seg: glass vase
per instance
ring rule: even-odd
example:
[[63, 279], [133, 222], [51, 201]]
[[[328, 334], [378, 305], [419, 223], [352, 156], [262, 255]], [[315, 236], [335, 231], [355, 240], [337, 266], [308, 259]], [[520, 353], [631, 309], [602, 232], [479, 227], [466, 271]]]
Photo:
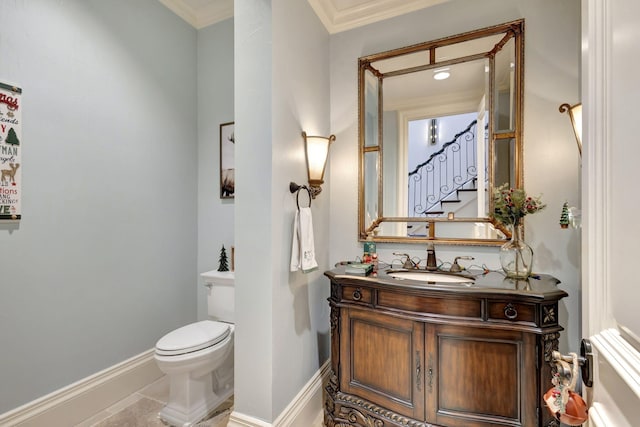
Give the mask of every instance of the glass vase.
[[516, 224], [511, 227], [511, 239], [500, 248], [500, 259], [501, 265], [507, 277], [517, 279], [525, 279], [529, 277], [531, 272], [533, 257], [533, 250], [522, 238], [522, 224]]

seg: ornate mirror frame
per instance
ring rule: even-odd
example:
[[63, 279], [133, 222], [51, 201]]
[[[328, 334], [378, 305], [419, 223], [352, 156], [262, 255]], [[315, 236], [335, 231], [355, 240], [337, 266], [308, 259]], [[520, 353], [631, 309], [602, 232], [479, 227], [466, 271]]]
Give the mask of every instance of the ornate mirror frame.
[[[384, 216], [383, 172], [383, 82], [385, 78], [427, 70], [433, 70], [477, 60], [487, 60], [484, 72], [488, 71], [487, 110], [489, 114], [486, 125], [488, 146], [487, 175], [487, 199], [488, 213], [493, 211], [492, 191], [494, 186], [494, 167], [497, 145], [509, 147], [513, 187], [523, 188], [523, 142], [522, 138], [524, 69], [524, 19], [514, 21], [414, 45], [362, 57], [358, 59], [359, 71], [358, 77], [359, 163], [358, 211], [358, 235], [360, 242], [369, 236], [376, 242], [423, 243], [428, 241], [441, 244], [494, 246], [503, 244], [510, 236], [509, 231], [488, 217], [458, 218], [451, 214], [440, 217], [404, 217]], [[513, 104], [510, 108], [510, 128], [506, 130], [496, 129], [496, 77], [495, 63], [496, 55], [510, 40], [514, 41], [514, 61], [509, 65], [513, 68], [511, 86]], [[438, 58], [439, 49], [456, 49], [454, 45], [487, 37], [503, 35], [491, 50], [453, 58]], [[429, 58], [426, 64], [398, 70], [379, 71], [371, 65], [375, 62], [417, 53], [426, 52]], [[378, 231], [389, 223], [395, 223], [399, 226], [418, 223], [425, 226], [426, 233], [422, 236], [398, 235], [385, 235]], [[366, 106], [367, 72], [370, 80], [377, 79], [377, 93], [369, 92], [369, 98], [373, 93], [377, 107], [377, 123], [366, 123]], [[445, 231], [457, 228], [471, 228], [479, 226], [491, 229], [487, 237], [456, 237], [457, 232]], [[365, 211], [365, 195], [366, 191], [377, 205], [373, 210]], [[376, 171], [365, 176], [365, 168]]]

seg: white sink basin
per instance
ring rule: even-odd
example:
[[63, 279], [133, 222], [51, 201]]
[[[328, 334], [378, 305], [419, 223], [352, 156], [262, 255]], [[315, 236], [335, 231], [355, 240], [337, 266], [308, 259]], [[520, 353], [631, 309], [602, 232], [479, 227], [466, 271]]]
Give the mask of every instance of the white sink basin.
[[214, 284], [221, 285], [234, 285], [235, 281], [235, 274], [233, 271], [229, 271], [221, 272], [216, 270], [212, 270], [199, 275], [203, 278], [206, 285], [210, 286]]
[[403, 271], [393, 272], [387, 274], [394, 278], [421, 281], [425, 282], [456, 283], [473, 284], [474, 280], [470, 278], [452, 274], [429, 272]]

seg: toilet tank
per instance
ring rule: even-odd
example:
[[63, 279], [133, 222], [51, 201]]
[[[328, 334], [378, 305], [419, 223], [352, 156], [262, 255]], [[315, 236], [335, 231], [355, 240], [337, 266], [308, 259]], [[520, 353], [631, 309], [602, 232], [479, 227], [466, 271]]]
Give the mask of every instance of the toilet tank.
[[201, 274], [208, 293], [207, 299], [208, 305], [208, 314], [212, 320], [234, 323], [235, 281], [234, 272], [221, 272], [213, 270]]

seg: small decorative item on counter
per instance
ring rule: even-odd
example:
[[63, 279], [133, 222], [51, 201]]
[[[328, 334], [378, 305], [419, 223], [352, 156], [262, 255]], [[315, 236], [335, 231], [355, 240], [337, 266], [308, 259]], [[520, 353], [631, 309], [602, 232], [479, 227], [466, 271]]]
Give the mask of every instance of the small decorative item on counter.
[[376, 244], [373, 240], [372, 234], [370, 232], [367, 236], [367, 240], [364, 242], [363, 253], [363, 262], [366, 263], [372, 263], [373, 259], [372, 260], [372, 255], [376, 253]]
[[569, 217], [570, 217], [568, 202], [564, 202], [563, 207], [562, 205], [562, 210], [559, 224], [560, 224], [561, 228], [566, 229], [569, 227], [570, 221]]
[[365, 276], [372, 272], [374, 267], [372, 263], [350, 263], [345, 266], [345, 274], [360, 275]]
[[377, 272], [379, 263], [378, 256], [378, 254], [377, 253], [373, 253], [372, 255], [371, 253], [371, 262], [373, 266], [373, 271], [376, 272]]
[[493, 197], [494, 205], [493, 219], [511, 229], [511, 239], [500, 248], [500, 260], [503, 269], [508, 278], [523, 279], [529, 277], [532, 268], [533, 254], [533, 249], [522, 240], [522, 228], [525, 215], [538, 212], [546, 207], [541, 201], [540, 197], [531, 197], [526, 195], [524, 189], [518, 188], [509, 188], [507, 184], [494, 189]]
[[226, 251], [224, 245], [223, 245], [220, 252], [219, 261], [219, 266], [217, 270], [218, 271], [222, 272], [229, 271], [228, 262]]

